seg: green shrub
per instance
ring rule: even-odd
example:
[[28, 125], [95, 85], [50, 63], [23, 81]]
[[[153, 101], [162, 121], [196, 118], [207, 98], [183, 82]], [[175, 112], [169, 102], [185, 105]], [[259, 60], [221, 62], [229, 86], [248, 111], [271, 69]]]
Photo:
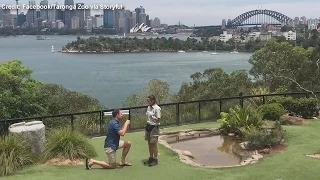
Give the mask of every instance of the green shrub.
[[256, 149], [260, 149], [273, 147], [279, 145], [285, 137], [285, 132], [282, 128], [280, 122], [277, 121], [275, 124], [275, 128], [272, 130], [256, 128], [254, 127], [249, 129], [243, 130], [244, 136], [244, 140], [248, 142], [245, 147], [251, 150]]
[[295, 99], [294, 99], [291, 97], [274, 97], [270, 99], [267, 103], [268, 104], [274, 103], [278, 103], [282, 105], [286, 111], [287, 110], [289, 113], [293, 113], [297, 112], [297, 105]]
[[282, 115], [285, 114], [285, 110], [283, 106], [281, 104], [277, 103], [272, 103], [270, 104], [266, 104], [259, 107], [259, 112], [261, 112], [264, 120], [271, 120], [275, 121], [279, 120]]
[[49, 132], [48, 135], [46, 142], [45, 149], [43, 153], [43, 160], [46, 161], [50, 160], [54, 158], [61, 158], [73, 160], [80, 159], [97, 156], [97, 154], [92, 144], [90, 144], [87, 138], [82, 134], [76, 131], [73, 131], [69, 128], [63, 128], [61, 129], [55, 129]]
[[13, 134], [9, 134], [8, 136], [0, 138], [0, 176], [10, 175], [11, 174], [25, 166], [34, 163], [34, 155], [32, 152], [31, 147], [26, 139], [24, 138], [20, 135]]
[[317, 110], [317, 106], [318, 100], [314, 98], [302, 98], [295, 100], [298, 102], [296, 103], [298, 108], [297, 107], [296, 113], [304, 118], [311, 118], [315, 115]]
[[318, 100], [314, 98], [304, 98], [294, 99], [291, 97], [274, 97], [269, 100], [268, 103], [277, 103], [282, 104], [285, 109], [291, 113], [294, 113], [295, 115], [299, 115], [303, 117], [304, 118], [312, 118], [317, 112], [317, 106]]
[[231, 132], [236, 133], [241, 136], [242, 133], [241, 133], [240, 129], [248, 129], [252, 127], [261, 127], [262, 125], [262, 115], [255, 109], [250, 106], [249, 106], [242, 108], [238, 107], [240, 106], [235, 106], [235, 108], [230, 108], [229, 113], [223, 112], [221, 114], [221, 119], [218, 120], [218, 122], [222, 123], [221, 128], [222, 132], [226, 133], [230, 133]]

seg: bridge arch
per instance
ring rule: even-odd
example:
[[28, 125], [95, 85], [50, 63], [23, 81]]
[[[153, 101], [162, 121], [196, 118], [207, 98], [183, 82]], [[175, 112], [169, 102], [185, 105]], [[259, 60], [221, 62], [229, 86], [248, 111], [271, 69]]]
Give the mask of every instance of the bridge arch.
[[291, 18], [281, 13], [275, 11], [269, 10], [260, 10], [256, 9], [258, 10], [254, 10], [246, 12], [238, 16], [230, 22], [230, 25], [233, 26], [238, 26], [240, 25], [245, 21], [249, 19], [254, 16], [262, 14], [263, 15], [267, 15], [273, 18], [282, 23], [287, 23], [294, 20]]

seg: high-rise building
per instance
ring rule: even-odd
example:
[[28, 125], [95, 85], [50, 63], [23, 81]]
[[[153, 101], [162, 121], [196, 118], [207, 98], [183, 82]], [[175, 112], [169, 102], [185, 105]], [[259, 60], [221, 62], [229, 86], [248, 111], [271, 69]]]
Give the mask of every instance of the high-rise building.
[[161, 26], [161, 22], [159, 18], [157, 16], [155, 19], [154, 17], [153, 23], [151, 27], [155, 28], [159, 28]]
[[138, 23], [136, 17], [136, 12], [132, 12], [131, 15], [131, 17], [129, 19], [129, 30], [132, 28]]
[[[125, 9], [117, 9], [113, 10], [115, 11], [114, 15], [115, 13], [115, 26], [119, 31], [120, 27], [120, 18], [124, 18], [125, 16]], [[122, 19], [121, 21], [123, 21]]]
[[300, 18], [299, 17], [295, 17], [294, 20], [295, 25], [299, 25], [300, 23]]
[[52, 30], [53, 29], [57, 28], [57, 23], [56, 22], [52, 22], [51, 25]]
[[[30, 25], [35, 23], [37, 17], [37, 13], [35, 9], [28, 9], [26, 16], [26, 22]], [[36, 5], [35, 1], [34, 0], [30, 0], [32, 1], [29, 1], [29, 5], [32, 6]]]
[[119, 19], [119, 29], [120, 33], [125, 33], [126, 31], [126, 24], [125, 19], [126, 18], [122, 17], [120, 18]]
[[80, 20], [78, 16], [73, 16], [71, 19], [71, 25], [72, 23], [71, 28], [74, 29], [79, 29], [80, 27]]
[[226, 20], [224, 18], [222, 21], [222, 29], [225, 29], [226, 27]]
[[85, 9], [85, 17], [91, 17], [91, 9]]
[[48, 12], [48, 21], [50, 22], [54, 22], [59, 19], [58, 12], [58, 10], [56, 9], [49, 9]]
[[[64, 22], [65, 26], [68, 26], [66, 27], [71, 28], [71, 18], [75, 15], [75, 11], [72, 9], [73, 10], [67, 9], [65, 9], [64, 16]], [[72, 0], [65, 0], [64, 3], [67, 7], [68, 4], [69, 6], [72, 5], [72, 6], [74, 5], [74, 1]]]
[[[58, 19], [56, 20], [60, 20], [63, 21], [65, 18], [65, 11], [60, 9], [57, 10], [58, 15]], [[63, 24], [63, 28], [65, 26], [64, 22]], [[58, 24], [59, 26], [59, 23]]]
[[317, 29], [318, 24], [320, 23], [320, 19], [308, 19], [307, 21], [308, 29], [310, 30]]
[[141, 6], [135, 9], [136, 15], [136, 22], [139, 24], [141, 24], [140, 15], [141, 13], [145, 13], [145, 8], [144, 10], [143, 6]]
[[60, 20], [58, 20], [57, 23], [57, 28], [60, 29], [65, 27], [65, 24]]
[[[40, 18], [44, 20], [48, 20], [48, 9], [40, 9]], [[48, 3], [48, 0], [42, 0], [40, 3], [40, 5], [45, 6], [46, 5], [47, 7]]]
[[102, 27], [103, 27], [103, 15], [95, 15], [96, 21], [96, 26], [97, 28]]
[[151, 25], [150, 24], [150, 20], [149, 15], [146, 15], [146, 25], [150, 27]]
[[79, 25], [81, 29], [84, 29], [85, 25], [85, 18], [86, 20], [85, 15], [85, 10], [83, 9], [78, 8], [84, 5], [84, 3], [76, 3], [76, 9], [77, 7], [75, 14], [78, 18], [79, 16]]
[[2, 15], [2, 20], [3, 26], [13, 26], [13, 21], [12, 23], [13, 17], [13, 15], [9, 13], [6, 13]]
[[144, 13], [140, 13], [139, 16], [139, 24], [143, 24], [142, 23], [146, 24], [147, 23], [146, 20], [146, 14]]
[[18, 16], [18, 20], [17, 24], [18, 26], [22, 26], [26, 21], [26, 16], [22, 11]]
[[2, 17], [4, 13], [4, 11], [0, 6], [0, 21], [2, 21]]
[[302, 17], [301, 18], [301, 24], [303, 25], [307, 25], [307, 20], [305, 16], [304, 16]]
[[93, 28], [93, 21], [91, 17], [87, 17], [86, 20], [86, 29], [88, 30], [92, 30]]
[[227, 21], [227, 26], [230, 26], [231, 25], [231, 21], [233, 20], [229, 19]]
[[115, 20], [114, 11], [111, 9], [105, 9], [104, 11], [103, 22], [104, 28], [115, 28]]

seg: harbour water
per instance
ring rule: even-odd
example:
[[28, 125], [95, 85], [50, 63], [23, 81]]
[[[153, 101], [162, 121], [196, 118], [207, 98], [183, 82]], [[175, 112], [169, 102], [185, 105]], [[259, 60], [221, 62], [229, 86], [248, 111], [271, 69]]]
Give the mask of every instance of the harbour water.
[[[20, 36], [16, 37], [0, 37], [0, 63], [6, 60], [20, 59], [24, 65], [33, 69], [33, 77], [44, 82], [62, 85], [68, 89], [84, 93], [96, 98], [103, 104], [109, 108], [120, 107], [125, 99], [132, 94], [140, 92], [151, 79], [159, 79], [168, 82], [170, 86], [171, 93], [176, 93], [179, 89], [183, 81], [188, 81], [191, 74], [197, 72], [202, 72], [208, 68], [220, 68], [229, 73], [235, 70], [242, 69], [249, 70], [251, 66], [248, 61], [252, 53], [243, 53], [233, 54], [229, 52], [222, 52], [217, 55], [210, 55], [210, 52], [190, 52], [180, 53], [176, 52], [142, 53], [97, 54], [78, 54], [52, 53], [51, 47], [54, 46], [55, 51], [61, 50], [62, 47], [69, 42], [76, 40], [77, 36], [47, 36], [48, 40], [36, 40], [36, 36]], [[176, 38], [186, 39], [186, 36], [181, 36]]]

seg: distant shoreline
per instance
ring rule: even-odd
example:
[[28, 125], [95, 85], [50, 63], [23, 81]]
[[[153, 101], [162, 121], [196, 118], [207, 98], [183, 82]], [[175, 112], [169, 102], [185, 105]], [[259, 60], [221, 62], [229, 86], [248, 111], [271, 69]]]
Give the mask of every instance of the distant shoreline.
[[[126, 53], [152, 53], [161, 52], [165, 53], [166, 52], [170, 52], [175, 53], [173, 52], [177, 52], [180, 50], [161, 50], [145, 51], [141, 51], [137, 50], [131, 51], [121, 51], [117, 52], [111, 51], [93, 52], [85, 52], [73, 51], [75, 50], [71, 51], [62, 50], [58, 51], [56, 51], [60, 53], [75, 54], [109, 54]], [[184, 50], [182, 51], [189, 52], [204, 52], [201, 50]], [[220, 52], [230, 52], [228, 51], [217, 51], [217, 53]], [[206, 51], [209, 53], [210, 53], [215, 51]]]

